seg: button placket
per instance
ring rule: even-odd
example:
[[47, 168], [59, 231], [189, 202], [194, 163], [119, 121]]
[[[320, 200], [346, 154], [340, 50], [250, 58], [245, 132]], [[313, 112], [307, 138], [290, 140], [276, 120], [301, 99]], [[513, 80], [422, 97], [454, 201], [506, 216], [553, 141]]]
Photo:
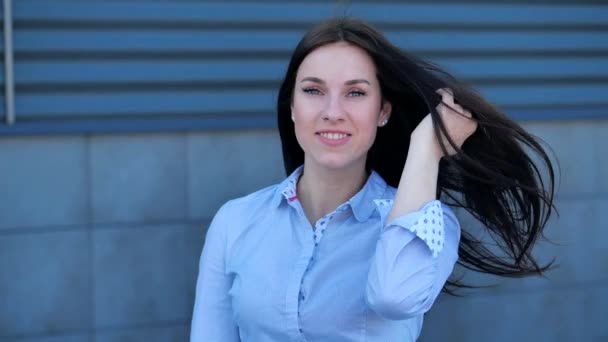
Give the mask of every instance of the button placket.
[[327, 227], [327, 226], [336, 215], [337, 214], [345, 210], [346, 210], [347, 206], [348, 203], [345, 204], [339, 207], [333, 212], [325, 216], [318, 221], [315, 226], [315, 231], [314, 236], [315, 246], [318, 246], [318, 244], [321, 240]]
[[[315, 261], [314, 255], [316, 248], [321, 240], [324, 234], [326, 228], [330, 221], [339, 213], [345, 211], [348, 207], [348, 202], [337, 209], [333, 212], [327, 215], [322, 218], [315, 224], [315, 228], [313, 232], [313, 239], [314, 245], [312, 253], [307, 266], [302, 276], [300, 286], [300, 290], [298, 296], [298, 307], [297, 311], [298, 319], [299, 321], [301, 318], [301, 308], [303, 304], [306, 300], [308, 294], [306, 290], [304, 290], [304, 281], [307, 274]], [[300, 325], [299, 331], [303, 336], [303, 331]]]
[[306, 295], [304, 288], [304, 279], [305, 277], [303, 276], [301, 281], [299, 295], [299, 300], [300, 302], [305, 300], [305, 293]]
[[304, 288], [304, 284], [305, 278], [310, 268], [310, 260], [314, 259], [311, 257], [302, 277], [300, 284], [300, 289], [298, 297], [298, 307], [297, 312], [298, 318], [299, 330], [300, 334], [303, 334], [303, 332], [300, 319], [301, 319], [301, 308], [303, 303], [306, 299], [306, 295], [307, 295], [306, 291]]
[[304, 288], [304, 282], [309, 271], [311, 267], [312, 262], [314, 261], [314, 248], [311, 252], [306, 268], [303, 273], [300, 282], [300, 289], [298, 295], [298, 317], [302, 316], [300, 312], [302, 303], [306, 300], [307, 292]]
[[328, 218], [323, 218], [316, 224], [315, 235], [315, 246], [317, 246], [323, 236], [325, 230], [328, 222], [327, 219]]

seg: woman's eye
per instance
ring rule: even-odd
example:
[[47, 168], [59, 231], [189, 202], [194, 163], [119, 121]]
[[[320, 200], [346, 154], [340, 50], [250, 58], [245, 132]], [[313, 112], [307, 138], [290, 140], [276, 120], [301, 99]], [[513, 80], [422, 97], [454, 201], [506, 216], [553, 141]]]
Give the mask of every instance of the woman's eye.
[[356, 97], [363, 96], [366, 94], [364, 92], [356, 90], [352, 90], [354, 91], [351, 91], [348, 95], [352, 97]]
[[308, 94], [315, 95], [321, 94], [320, 93], [320, 91], [318, 89], [312, 88], [304, 88], [303, 91]]

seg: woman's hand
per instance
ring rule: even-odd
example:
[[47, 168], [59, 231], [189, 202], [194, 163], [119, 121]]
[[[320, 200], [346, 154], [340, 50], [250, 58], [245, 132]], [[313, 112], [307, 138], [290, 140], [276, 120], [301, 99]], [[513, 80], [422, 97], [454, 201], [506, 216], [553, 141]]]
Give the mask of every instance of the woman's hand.
[[[451, 90], [442, 88], [436, 91], [442, 96], [442, 100], [437, 107], [437, 110], [440, 115], [449, 135], [457, 147], [461, 148], [464, 141], [474, 133], [477, 128], [477, 122], [473, 120], [471, 112], [465, 109], [461, 105], [455, 103]], [[430, 144], [433, 154], [438, 160], [445, 156], [437, 139], [434, 133], [432, 118], [429, 113], [420, 123], [413, 132], [411, 136], [411, 144]], [[456, 153], [455, 149], [448, 142], [444, 134], [440, 131], [441, 137], [446, 148], [449, 156]]]

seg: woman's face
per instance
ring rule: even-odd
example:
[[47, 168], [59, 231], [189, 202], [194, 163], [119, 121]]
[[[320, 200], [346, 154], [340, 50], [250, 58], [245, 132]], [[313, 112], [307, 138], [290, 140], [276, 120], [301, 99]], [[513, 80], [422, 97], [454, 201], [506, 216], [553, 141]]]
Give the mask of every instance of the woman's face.
[[391, 106], [387, 101], [383, 104], [375, 66], [370, 56], [363, 49], [343, 42], [318, 47], [306, 56], [299, 68], [297, 73], [291, 110], [295, 128], [296, 137], [305, 154], [305, 163], [314, 163], [324, 168], [337, 169], [356, 167], [365, 167], [367, 153], [374, 141], [377, 128], [390, 114]]

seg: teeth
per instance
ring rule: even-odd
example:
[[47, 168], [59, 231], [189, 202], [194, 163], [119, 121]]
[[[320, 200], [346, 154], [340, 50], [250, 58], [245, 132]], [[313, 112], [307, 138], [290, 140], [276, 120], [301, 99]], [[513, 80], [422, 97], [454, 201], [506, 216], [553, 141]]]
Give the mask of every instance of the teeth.
[[347, 134], [339, 133], [321, 133], [319, 134], [325, 138], [332, 140], [338, 140], [347, 137]]

